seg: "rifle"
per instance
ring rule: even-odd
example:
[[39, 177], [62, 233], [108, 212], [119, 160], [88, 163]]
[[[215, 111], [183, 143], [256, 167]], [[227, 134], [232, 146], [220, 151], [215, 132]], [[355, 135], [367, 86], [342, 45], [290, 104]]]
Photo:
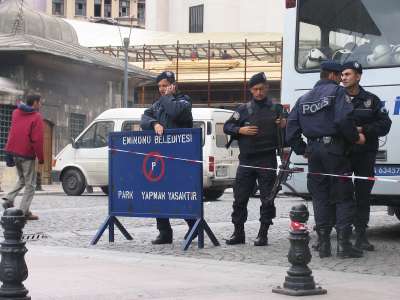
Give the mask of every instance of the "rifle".
[[292, 154], [293, 150], [291, 148], [285, 161], [282, 161], [281, 165], [279, 166], [279, 170], [274, 184], [272, 188], [269, 196], [266, 200], [267, 203], [274, 204], [274, 201], [277, 195], [282, 189], [282, 184], [286, 182], [290, 172], [289, 166], [290, 164], [290, 158]]

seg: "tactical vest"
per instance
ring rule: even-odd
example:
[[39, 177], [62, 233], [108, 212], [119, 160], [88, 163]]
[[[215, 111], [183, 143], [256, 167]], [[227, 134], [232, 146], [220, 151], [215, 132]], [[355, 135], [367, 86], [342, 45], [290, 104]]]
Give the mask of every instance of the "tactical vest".
[[277, 124], [275, 123], [279, 113], [275, 110], [275, 106], [264, 106], [256, 111], [252, 111], [251, 102], [247, 104], [247, 108], [249, 115], [245, 126], [258, 126], [258, 134], [254, 136], [250, 136], [242, 135], [238, 140], [241, 154], [247, 155], [265, 152], [270, 152], [276, 150], [278, 147], [278, 132]]

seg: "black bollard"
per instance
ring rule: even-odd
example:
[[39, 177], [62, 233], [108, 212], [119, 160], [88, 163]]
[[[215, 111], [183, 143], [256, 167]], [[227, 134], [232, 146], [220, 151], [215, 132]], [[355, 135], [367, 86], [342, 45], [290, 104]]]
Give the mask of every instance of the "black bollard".
[[32, 298], [27, 295], [29, 291], [24, 286], [22, 282], [26, 280], [28, 276], [28, 271], [24, 256], [27, 251], [25, 244], [22, 240], [23, 231], [22, 230], [26, 223], [26, 219], [22, 210], [14, 208], [8, 208], [4, 213], [1, 219], [1, 225], [4, 229], [4, 241], [0, 243], [1, 262], [0, 263], [0, 280], [3, 284], [0, 288], [0, 300], [4, 299], [13, 300], [11, 299], [25, 300], [29, 300]]
[[308, 230], [305, 224], [308, 221], [309, 213], [305, 205], [303, 204], [292, 207], [290, 214], [291, 223], [289, 236], [290, 244], [290, 249], [288, 255], [288, 260], [292, 265], [287, 272], [288, 275], [286, 277], [282, 287], [273, 288], [272, 292], [286, 295], [295, 296], [317, 295], [326, 294], [327, 290], [317, 287], [313, 278], [311, 269], [307, 266], [311, 260], [311, 253], [309, 247], [309, 243], [310, 239]]

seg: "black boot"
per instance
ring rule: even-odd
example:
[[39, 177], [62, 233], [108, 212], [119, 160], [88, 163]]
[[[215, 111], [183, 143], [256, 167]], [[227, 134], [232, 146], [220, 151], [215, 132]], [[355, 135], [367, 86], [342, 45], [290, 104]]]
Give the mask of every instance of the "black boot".
[[366, 232], [366, 228], [360, 228], [356, 227], [356, 234], [355, 247], [360, 250], [373, 251], [375, 250], [374, 245], [371, 244], [368, 240]]
[[320, 258], [330, 257], [332, 255], [331, 252], [331, 243], [330, 239], [331, 229], [330, 227], [321, 227], [317, 229], [317, 231], [319, 238], [318, 249]]
[[351, 228], [345, 228], [347, 229], [337, 230], [337, 256], [341, 258], [359, 258], [363, 256], [363, 251], [356, 248], [354, 248], [350, 241], [351, 232]]
[[257, 238], [256, 239], [254, 242], [254, 246], [264, 246], [268, 245], [268, 230], [270, 225], [269, 224], [261, 223]]
[[173, 239], [173, 234], [171, 229], [171, 231], [167, 231], [163, 230], [164, 231], [160, 231], [158, 237], [157, 235], [156, 239], [151, 242], [151, 243], [155, 245], [164, 244], [171, 244]]
[[226, 244], [229, 245], [244, 244], [245, 242], [245, 237], [244, 224], [234, 224], [235, 228], [233, 233], [230, 239], [226, 240]]

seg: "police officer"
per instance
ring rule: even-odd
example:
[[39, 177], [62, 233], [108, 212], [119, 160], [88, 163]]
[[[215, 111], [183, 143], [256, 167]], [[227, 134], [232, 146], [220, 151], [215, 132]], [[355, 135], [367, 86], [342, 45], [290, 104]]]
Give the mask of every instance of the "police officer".
[[[356, 61], [352, 61], [344, 64], [342, 70], [342, 83], [351, 99], [354, 107], [354, 114], [357, 130], [365, 135], [367, 142], [363, 145], [353, 145], [350, 157], [353, 171], [355, 175], [359, 176], [374, 177], [374, 168], [378, 146], [378, 137], [387, 135], [391, 126], [391, 121], [386, 110], [379, 98], [375, 95], [363, 89], [359, 84], [362, 76], [362, 65]], [[374, 251], [374, 246], [367, 240], [366, 229], [368, 224], [370, 212], [370, 195], [375, 181], [360, 180], [356, 179], [354, 185], [355, 191], [356, 207], [354, 223], [356, 234], [356, 239], [355, 246], [360, 249], [370, 251]]]
[[[308, 189], [312, 197], [316, 227], [320, 239], [319, 254], [321, 258], [331, 256], [330, 234], [335, 219], [338, 242], [337, 255], [342, 258], [355, 257], [362, 257], [362, 251], [354, 248], [350, 241], [354, 212], [353, 185], [351, 179], [330, 176], [316, 175], [315, 173], [346, 175], [352, 175], [350, 161], [346, 155], [348, 150], [348, 144], [365, 144], [365, 137], [363, 133], [359, 133], [352, 118], [353, 109], [350, 98], [346, 94], [344, 88], [338, 85], [341, 77], [341, 65], [331, 61], [321, 63], [320, 79], [316, 84], [313, 89], [298, 100], [289, 115], [286, 133], [286, 139], [288, 143], [292, 147], [296, 154], [305, 155], [308, 159], [308, 168], [310, 173], [307, 180]], [[308, 145], [301, 138], [302, 133], [307, 139]]]
[[[162, 135], [165, 129], [176, 128], [193, 128], [192, 106], [190, 97], [179, 92], [176, 85], [174, 72], [166, 71], [158, 75], [156, 80], [161, 97], [152, 104], [150, 108], [146, 109], [141, 119], [141, 128], [144, 130], [154, 130], [158, 135]], [[152, 242], [152, 244], [172, 244], [173, 234], [169, 219], [165, 218], [157, 218], [157, 228], [159, 231], [159, 235]], [[184, 237], [186, 238], [194, 224], [194, 220], [186, 220], [189, 226], [189, 230]]]
[[275, 206], [267, 200], [276, 178], [276, 171], [264, 169], [267, 168], [277, 169], [276, 152], [278, 145], [278, 127], [285, 125], [286, 120], [281, 118], [283, 111], [281, 104], [273, 104], [271, 100], [267, 97], [268, 89], [267, 79], [265, 73], [258, 73], [251, 78], [249, 82], [249, 86], [252, 97], [251, 101], [238, 107], [232, 116], [224, 125], [224, 132], [233, 138], [238, 140], [240, 151], [239, 159], [240, 165], [237, 170], [236, 179], [234, 189], [234, 197], [232, 219], [234, 226], [234, 231], [231, 237], [225, 242], [229, 245], [241, 244], [245, 243], [245, 237], [244, 224], [247, 219], [247, 204], [255, 186], [257, 180], [259, 185], [261, 205], [260, 210], [260, 221], [261, 223], [258, 235], [254, 243], [255, 246], [264, 246], [268, 244], [268, 230], [276, 213]]

